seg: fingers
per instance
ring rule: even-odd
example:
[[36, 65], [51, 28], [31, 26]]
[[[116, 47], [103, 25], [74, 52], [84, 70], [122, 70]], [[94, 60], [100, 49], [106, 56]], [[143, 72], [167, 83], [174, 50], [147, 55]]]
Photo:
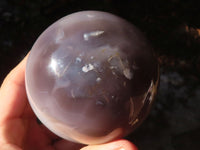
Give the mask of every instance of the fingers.
[[0, 113], [1, 115], [0, 120], [0, 124], [5, 121], [9, 119], [18, 117], [23, 114], [24, 109], [27, 103], [27, 100], [25, 88], [25, 68], [26, 64], [27, 56], [23, 59], [23, 61], [19, 63], [17, 67], [16, 67], [8, 74], [3, 83], [0, 89]]
[[75, 143], [65, 140], [60, 140], [54, 143], [54, 148], [57, 150], [78, 150], [82, 147], [84, 146], [81, 144]]
[[122, 139], [120, 140], [114, 141], [109, 143], [98, 145], [90, 145], [83, 148], [80, 150], [138, 150], [136, 146], [129, 141], [127, 140]]

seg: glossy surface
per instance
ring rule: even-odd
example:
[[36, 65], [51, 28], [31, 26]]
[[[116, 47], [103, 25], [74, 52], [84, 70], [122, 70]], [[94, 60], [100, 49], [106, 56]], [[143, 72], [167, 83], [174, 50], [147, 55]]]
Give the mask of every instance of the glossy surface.
[[27, 63], [26, 74], [26, 88], [29, 101], [34, 111], [40, 120], [52, 131], [63, 138], [76, 142], [87, 144], [95, 144], [104, 143], [125, 136], [134, 130], [144, 119], [148, 113], [157, 90], [158, 80], [158, 65], [152, 53], [152, 48], [139, 30], [128, 22], [118, 17], [108, 13], [93, 11], [86, 11], [72, 14], [59, 20], [44, 31], [35, 43], [32, 49]]

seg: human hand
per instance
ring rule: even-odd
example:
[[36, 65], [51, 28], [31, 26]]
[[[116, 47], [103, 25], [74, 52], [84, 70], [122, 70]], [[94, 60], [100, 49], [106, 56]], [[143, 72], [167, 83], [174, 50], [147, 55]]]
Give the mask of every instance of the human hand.
[[16, 67], [11, 71], [5, 79], [0, 89], [0, 150], [77, 150], [83, 148], [80, 150], [137, 150], [136, 146], [130, 142], [122, 139], [105, 144], [98, 145], [86, 146], [79, 144], [73, 143], [62, 139], [57, 136], [51, 132], [43, 125], [37, 122], [37, 119], [32, 110], [27, 100], [27, 97], [25, 89], [25, 70], [27, 55], [22, 62]]

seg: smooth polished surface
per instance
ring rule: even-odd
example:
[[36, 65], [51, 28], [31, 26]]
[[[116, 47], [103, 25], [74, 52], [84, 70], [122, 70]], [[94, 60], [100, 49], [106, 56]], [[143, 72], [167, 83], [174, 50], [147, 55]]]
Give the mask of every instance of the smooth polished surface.
[[148, 113], [152, 104], [157, 88], [159, 75], [158, 74], [158, 64], [152, 52], [152, 48], [139, 30], [128, 22], [118, 17], [108, 13], [93, 11], [85, 11], [72, 14], [59, 20], [44, 31], [35, 43], [32, 49], [27, 63], [26, 74], [26, 88], [29, 101], [34, 111], [40, 120], [51, 130], [58, 135], [69, 140], [86, 144], [95, 144], [104, 143], [125, 136], [134, 130], [144, 119]]

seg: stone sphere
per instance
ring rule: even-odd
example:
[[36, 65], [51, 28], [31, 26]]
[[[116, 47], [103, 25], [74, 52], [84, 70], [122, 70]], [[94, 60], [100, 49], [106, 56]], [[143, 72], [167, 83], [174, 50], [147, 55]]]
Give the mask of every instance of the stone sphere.
[[36, 41], [32, 48], [27, 62], [26, 71], [26, 85], [27, 95], [31, 106], [36, 115], [44, 125], [57, 135], [65, 139], [75, 142], [87, 144], [98, 144], [107, 142], [124, 137], [130, 133], [142, 122], [149, 112], [157, 90], [158, 81], [159, 77], [158, 64], [149, 43], [141, 32], [133, 25], [121, 18], [109, 13], [96, 11], [83, 11], [72, 14], [60, 19], [45, 30]]

